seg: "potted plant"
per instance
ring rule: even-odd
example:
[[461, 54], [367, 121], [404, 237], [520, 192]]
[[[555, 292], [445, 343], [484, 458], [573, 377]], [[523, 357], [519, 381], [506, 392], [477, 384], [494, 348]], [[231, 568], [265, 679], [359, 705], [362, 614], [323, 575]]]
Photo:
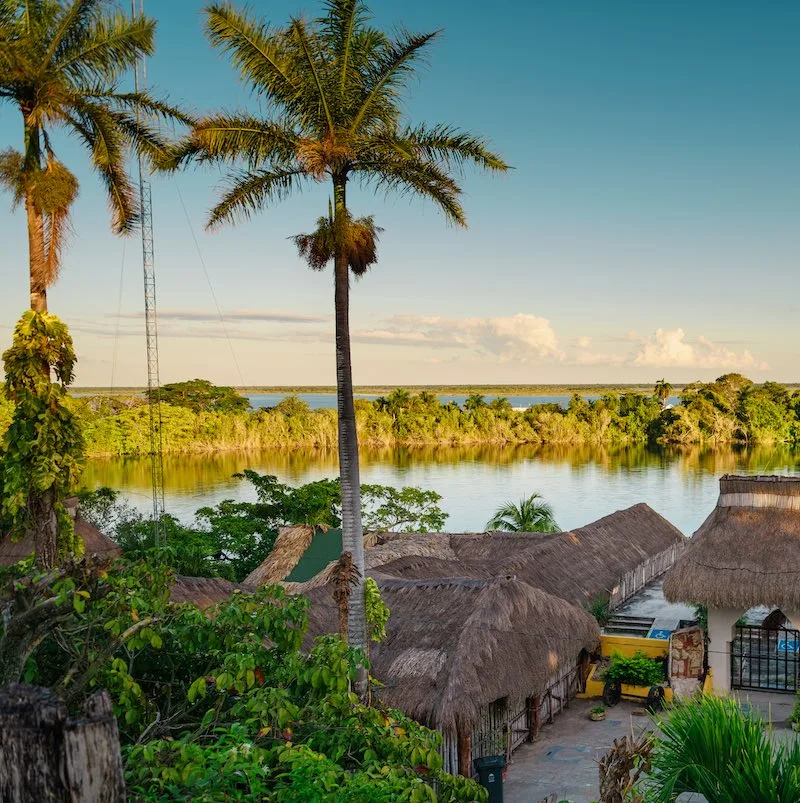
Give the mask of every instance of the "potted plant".
[[595, 721], [603, 721], [606, 717], [606, 708], [601, 705], [592, 708], [589, 712], [589, 716], [590, 720]]

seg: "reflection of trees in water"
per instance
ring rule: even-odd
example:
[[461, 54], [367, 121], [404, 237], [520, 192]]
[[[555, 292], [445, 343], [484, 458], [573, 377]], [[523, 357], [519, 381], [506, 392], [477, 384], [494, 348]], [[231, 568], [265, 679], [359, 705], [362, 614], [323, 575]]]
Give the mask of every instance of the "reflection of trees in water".
[[[644, 445], [614, 446], [588, 445], [485, 445], [438, 446], [365, 449], [361, 452], [362, 465], [392, 467], [400, 470], [421, 465], [487, 464], [512, 469], [516, 464], [535, 462], [566, 467], [578, 473], [594, 468], [609, 474], [651, 469], [679, 471], [690, 482], [700, 476], [730, 473], [763, 473], [800, 472], [800, 450], [786, 446], [756, 446], [748, 448], [648, 447]], [[238, 482], [232, 475], [247, 468], [276, 475], [285, 480], [301, 482], [309, 472], [331, 476], [338, 474], [337, 452], [328, 450], [303, 451], [299, 450], [274, 451], [270, 450], [171, 455], [164, 456], [165, 487], [168, 492], [194, 491], [204, 487], [237, 486]], [[150, 486], [150, 458], [101, 458], [87, 461], [82, 482], [89, 487], [103, 485], [126, 490], [130, 493], [147, 493]]]

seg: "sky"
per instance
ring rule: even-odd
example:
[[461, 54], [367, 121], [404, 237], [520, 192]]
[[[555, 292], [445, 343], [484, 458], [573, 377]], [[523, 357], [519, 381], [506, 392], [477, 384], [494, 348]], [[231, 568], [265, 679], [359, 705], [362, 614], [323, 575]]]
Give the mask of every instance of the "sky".
[[[455, 124], [485, 136], [514, 169], [500, 178], [470, 173], [463, 180], [469, 229], [452, 229], [429, 202], [350, 191], [353, 213], [374, 215], [383, 232], [378, 264], [352, 287], [353, 380], [358, 384], [555, 383], [690, 381], [737, 370], [755, 379], [799, 380], [800, 312], [800, 2], [793, 0], [497, 0], [489, 5], [472, 0], [374, 0], [376, 24], [422, 31], [444, 29], [406, 98], [409, 121]], [[162, 383], [197, 377], [234, 385], [335, 384], [332, 273], [312, 273], [299, 259], [289, 238], [312, 227], [327, 208], [328, 186], [318, 186], [237, 226], [210, 233], [203, 226], [220, 188], [221, 173], [196, 168], [175, 177], [155, 177], [152, 183]], [[75, 140], [56, 135], [55, 150], [82, 182], [61, 276], [49, 294], [50, 310], [69, 323], [79, 356], [76, 385], [110, 387], [146, 383], [140, 240], [113, 236], [100, 184]], [[196, 0], [145, 0], [146, 11], [158, 19], [157, 52], [147, 65], [151, 88], [195, 112], [260, 108], [223, 57], [212, 51], [204, 38], [202, 4]], [[14, 321], [28, 305], [27, 248], [24, 215], [4, 196], [0, 200], [0, 340], [9, 341]], [[278, 25], [300, 12], [312, 18], [321, 6], [311, 0], [253, 0], [249, 7]], [[21, 124], [15, 107], [0, 104], [0, 149], [21, 146]]]

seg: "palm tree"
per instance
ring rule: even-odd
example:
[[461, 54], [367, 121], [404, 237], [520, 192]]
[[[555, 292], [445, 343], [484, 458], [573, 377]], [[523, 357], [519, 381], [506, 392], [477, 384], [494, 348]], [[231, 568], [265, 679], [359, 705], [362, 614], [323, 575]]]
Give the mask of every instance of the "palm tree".
[[502, 396], [498, 396], [491, 401], [488, 406], [494, 411], [503, 414], [509, 413], [513, 410], [513, 406], [509, 399]]
[[660, 401], [662, 408], [666, 408], [667, 402], [673, 391], [673, 386], [662, 378], [655, 383], [653, 396]]
[[487, 406], [484, 395], [475, 393], [468, 396], [465, 400], [464, 405], [464, 409], [468, 411], [474, 411]]
[[191, 122], [177, 110], [144, 92], [126, 93], [117, 91], [117, 81], [143, 55], [153, 53], [155, 22], [139, 14], [132, 18], [111, 10], [111, 0], [0, 0], [0, 100], [13, 104], [20, 113], [24, 135], [22, 151], [11, 149], [0, 152], [0, 182], [26, 210], [29, 246], [30, 306], [36, 312], [47, 312], [47, 290], [57, 278], [70, 208], [79, 190], [76, 178], [56, 157], [51, 137], [55, 129], [66, 129], [87, 147], [92, 165], [106, 187], [116, 233], [130, 232], [137, 222], [138, 206], [134, 188], [124, 169], [129, 148], [150, 158], [164, 158], [166, 145], [153, 126], [145, 122], [146, 116]]
[[376, 261], [376, 228], [371, 218], [353, 219], [347, 203], [347, 182], [421, 196], [434, 202], [452, 224], [466, 226], [460, 188], [454, 176], [469, 163], [489, 171], [504, 171], [508, 167], [481, 138], [446, 125], [404, 125], [401, 118], [401, 95], [426, 47], [437, 38], [438, 32], [417, 35], [403, 32], [393, 38], [370, 25], [370, 14], [364, 0], [326, 0], [322, 17], [310, 22], [294, 17], [285, 28], [273, 28], [226, 4], [207, 8], [206, 31], [213, 46], [227, 54], [240, 76], [255, 93], [269, 102], [270, 116], [218, 113], [200, 120], [168, 166], [175, 167], [190, 158], [233, 165], [228, 187], [210, 214], [209, 228], [246, 218], [312, 183], [330, 182], [333, 200], [328, 217], [320, 219], [316, 232], [296, 238], [300, 251], [314, 269], [333, 262], [340, 472], [342, 488], [343, 550], [351, 553], [361, 579], [350, 604], [348, 638], [351, 646], [367, 647], [363, 592], [364, 565], [357, 435], [354, 412], [349, 323], [350, 272], [359, 277]]
[[546, 533], [559, 532], [559, 527], [555, 521], [552, 507], [537, 493], [533, 493], [529, 497], [521, 499], [519, 503], [509, 502], [500, 507], [486, 526], [487, 531], [518, 532], [537, 532]]
[[423, 409], [431, 409], [439, 406], [439, 402], [437, 396], [430, 391], [422, 390], [415, 397], [413, 401], [415, 405]]

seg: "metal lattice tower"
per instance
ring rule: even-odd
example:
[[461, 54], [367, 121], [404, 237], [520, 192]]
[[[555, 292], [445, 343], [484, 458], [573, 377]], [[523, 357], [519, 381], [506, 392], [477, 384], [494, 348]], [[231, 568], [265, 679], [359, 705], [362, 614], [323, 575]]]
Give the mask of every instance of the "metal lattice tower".
[[[152, 519], [155, 545], [163, 545], [165, 538], [163, 515], [165, 510], [164, 497], [162, 424], [161, 412], [155, 269], [151, 189], [141, 155], [138, 159], [138, 176], [141, 222], [142, 255], [144, 290], [150, 438], [150, 448], [153, 512]], [[145, 57], [141, 56], [136, 65], [134, 77], [136, 93], [146, 85], [146, 70]], [[131, 0], [131, 13], [134, 18], [137, 13], [137, 0]], [[143, 0], [139, 0], [139, 13], [143, 13]]]

